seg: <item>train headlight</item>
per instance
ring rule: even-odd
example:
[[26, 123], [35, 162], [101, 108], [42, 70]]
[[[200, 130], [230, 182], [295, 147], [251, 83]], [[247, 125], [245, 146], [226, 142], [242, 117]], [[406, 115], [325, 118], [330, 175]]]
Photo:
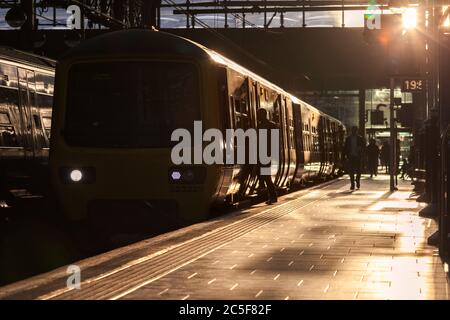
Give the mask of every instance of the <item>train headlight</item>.
[[195, 176], [193, 170], [189, 169], [188, 169], [184, 171], [184, 179], [186, 182], [190, 182], [194, 181]]
[[180, 172], [178, 171], [173, 171], [171, 174], [171, 176], [172, 180], [177, 181], [181, 179], [181, 177], [182, 177]]
[[83, 176], [82, 172], [80, 170], [76, 169], [75, 169], [70, 172], [70, 179], [74, 182], [78, 182], [82, 180]]
[[96, 169], [93, 167], [59, 167], [59, 173], [60, 181], [64, 184], [92, 184], [96, 182]]
[[175, 166], [168, 169], [168, 177], [169, 183], [174, 184], [200, 184], [204, 183], [206, 176], [206, 168], [202, 166]]

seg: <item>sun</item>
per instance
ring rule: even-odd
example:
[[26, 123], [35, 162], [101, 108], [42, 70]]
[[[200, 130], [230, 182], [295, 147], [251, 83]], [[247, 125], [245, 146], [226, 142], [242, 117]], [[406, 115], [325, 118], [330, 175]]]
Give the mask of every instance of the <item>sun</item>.
[[407, 8], [402, 14], [402, 18], [403, 28], [406, 29], [412, 29], [416, 27], [417, 25], [417, 9], [415, 8]]

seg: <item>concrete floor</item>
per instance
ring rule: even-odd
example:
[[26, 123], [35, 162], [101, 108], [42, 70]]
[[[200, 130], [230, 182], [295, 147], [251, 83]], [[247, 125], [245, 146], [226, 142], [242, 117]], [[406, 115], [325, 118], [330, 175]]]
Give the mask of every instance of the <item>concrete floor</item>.
[[373, 179], [363, 179], [361, 191], [349, 192], [347, 181], [338, 181], [333, 189], [309, 191], [303, 198], [315, 199], [309, 204], [260, 227], [167, 275], [127, 294], [121, 299], [448, 299], [450, 294], [448, 281], [436, 248], [426, 245], [427, 237], [437, 229], [434, 221], [417, 216], [422, 205], [411, 199], [411, 184], [401, 181], [397, 193], [389, 193], [389, 176], [380, 176]]
[[436, 248], [427, 245], [426, 238], [436, 230], [435, 221], [417, 216], [423, 205], [415, 201], [410, 182], [401, 181], [397, 192], [389, 193], [389, 176], [382, 175], [373, 179], [363, 178], [360, 190], [351, 192], [346, 178], [282, 196], [276, 205], [268, 206], [262, 204], [168, 233], [77, 262], [81, 275], [80, 289], [69, 288], [66, 284], [68, 279], [67, 266], [5, 287], [0, 288], [0, 299], [250, 299], [449, 299], [449, 282]]

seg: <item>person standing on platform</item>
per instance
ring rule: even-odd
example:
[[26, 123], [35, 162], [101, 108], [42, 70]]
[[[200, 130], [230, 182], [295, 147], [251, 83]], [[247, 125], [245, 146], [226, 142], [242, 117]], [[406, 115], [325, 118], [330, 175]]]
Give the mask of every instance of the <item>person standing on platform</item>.
[[380, 156], [382, 165], [383, 167], [384, 165], [386, 174], [389, 173], [390, 152], [390, 146], [388, 142], [386, 141], [385, 141], [382, 146], [381, 150], [381, 154]]
[[375, 139], [370, 139], [369, 144], [367, 147], [368, 171], [369, 169], [370, 178], [374, 177], [373, 176], [373, 175], [377, 176], [378, 164], [380, 151], [378, 145], [377, 147]]
[[[359, 189], [360, 187], [361, 167], [365, 145], [364, 140], [358, 133], [358, 127], [355, 126], [351, 128], [351, 134], [346, 138], [344, 148], [344, 153], [346, 158], [347, 168], [348, 173], [350, 177], [351, 185], [351, 190], [355, 190], [355, 181], [356, 183], [356, 188]], [[354, 178], [356, 174], [356, 179]]]
[[[263, 107], [257, 110], [258, 129], [265, 129], [268, 131], [267, 134], [268, 139], [267, 142], [267, 148], [268, 152], [271, 152], [271, 138], [270, 140], [271, 134], [269, 130], [278, 129], [277, 125], [273, 122], [269, 120], [267, 112]], [[272, 179], [271, 175], [266, 175], [260, 174], [259, 179], [260, 183], [264, 183], [266, 186], [268, 194], [268, 201], [265, 203], [267, 204], [277, 203], [277, 198], [276, 189]], [[262, 167], [272, 167], [270, 162], [266, 165], [260, 163], [259, 166]]]

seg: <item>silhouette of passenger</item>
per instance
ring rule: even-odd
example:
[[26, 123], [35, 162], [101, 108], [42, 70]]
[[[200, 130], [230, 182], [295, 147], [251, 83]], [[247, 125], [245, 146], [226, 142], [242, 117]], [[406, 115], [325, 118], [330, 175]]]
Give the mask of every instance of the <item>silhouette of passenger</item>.
[[[351, 185], [351, 190], [355, 190], [355, 182], [358, 189], [360, 188], [361, 166], [363, 154], [365, 147], [364, 139], [358, 135], [358, 127], [355, 126], [351, 128], [351, 134], [346, 138], [344, 148], [344, 153], [346, 158], [347, 166], [347, 170], [350, 177]], [[356, 175], [356, 182], [355, 179], [355, 173]]]
[[[278, 129], [277, 125], [273, 122], [268, 119], [267, 111], [262, 108], [257, 110], [258, 129], [267, 129], [267, 152], [270, 153], [271, 147], [271, 130]], [[259, 178], [261, 182], [265, 184], [268, 192], [268, 199], [267, 204], [271, 204], [277, 202], [277, 196], [274, 184], [272, 180], [271, 175], [262, 175], [260, 169], [259, 171], [260, 173]], [[269, 164], [265, 164], [259, 163], [260, 168], [268, 168], [272, 167], [270, 161]], [[259, 146], [259, 140], [258, 143]]]
[[377, 176], [378, 164], [380, 151], [378, 145], [377, 147], [375, 139], [371, 139], [367, 148], [368, 168], [371, 179], [373, 175]]
[[382, 146], [381, 151], [381, 155], [380, 155], [382, 166], [386, 167], [385, 168], [385, 172], [388, 173], [389, 173], [390, 152], [390, 146], [388, 142], [386, 141], [385, 141]]
[[409, 164], [407, 159], [405, 158], [404, 157], [400, 171], [401, 173], [400, 179], [405, 180], [405, 176], [408, 177], [410, 176], [410, 164]]

